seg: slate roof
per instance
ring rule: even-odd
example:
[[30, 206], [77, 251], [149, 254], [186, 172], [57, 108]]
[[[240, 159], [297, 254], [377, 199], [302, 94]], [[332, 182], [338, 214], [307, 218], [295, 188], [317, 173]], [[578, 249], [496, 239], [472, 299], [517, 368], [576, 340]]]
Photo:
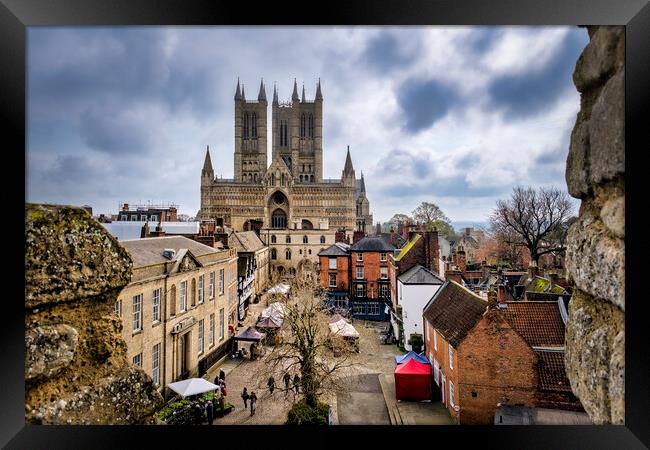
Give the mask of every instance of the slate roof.
[[319, 253], [318, 252], [318, 256], [343, 256], [347, 255], [350, 247], [349, 245], [341, 242], [337, 242]]
[[398, 279], [404, 284], [442, 284], [445, 282], [435, 274], [426, 268], [418, 264], [417, 264], [399, 276]]
[[392, 245], [388, 239], [386, 239], [382, 236], [366, 236], [352, 245], [350, 248], [351, 251], [360, 252], [366, 251], [383, 252], [390, 252], [395, 251], [396, 247]]
[[554, 301], [517, 301], [513, 302], [506, 302], [507, 307], [502, 310], [505, 318], [510, 324], [524, 339], [532, 347], [563, 347], [565, 344], [565, 326], [561, 316], [558, 303]]
[[487, 309], [488, 302], [453, 281], [447, 281], [434, 295], [424, 309], [423, 316], [453, 347], [457, 347], [467, 334], [481, 318]]
[[565, 351], [548, 351], [536, 350], [535, 353], [538, 358], [538, 364], [537, 368], [539, 377], [539, 389], [546, 391], [566, 392], [570, 393], [572, 392], [568, 378], [566, 374], [564, 362]]
[[120, 241], [132, 257], [134, 269], [135, 268], [168, 262], [171, 261], [163, 256], [163, 250], [169, 248], [174, 249], [175, 253], [174, 260], [179, 254], [181, 249], [187, 249], [196, 257], [212, 253], [220, 252], [219, 250], [182, 236], [164, 236], [159, 237]]
[[[394, 238], [396, 243], [395, 247], [398, 249], [402, 248], [406, 243], [407, 241], [404, 237], [396, 232], [394, 232]], [[386, 241], [390, 243], [390, 233], [380, 233], [379, 236], [383, 237]]]
[[473, 247], [475, 248], [479, 248], [480, 246], [476, 240], [471, 236], [463, 236], [462, 240], [464, 244], [468, 244]]
[[255, 231], [245, 231], [243, 232], [234, 232], [230, 235], [229, 240], [229, 244], [236, 248], [240, 252], [254, 252], [259, 250], [265, 247], [264, 243], [261, 240]]

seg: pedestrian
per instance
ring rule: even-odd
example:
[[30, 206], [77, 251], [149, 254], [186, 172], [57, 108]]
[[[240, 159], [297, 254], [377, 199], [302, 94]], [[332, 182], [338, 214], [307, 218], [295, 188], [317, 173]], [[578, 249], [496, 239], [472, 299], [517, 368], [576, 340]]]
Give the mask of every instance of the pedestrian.
[[221, 369], [219, 373], [219, 378], [225, 381], [225, 372]]
[[275, 381], [272, 375], [268, 380], [267, 384], [271, 395], [273, 393], [275, 385]]
[[226, 384], [222, 379], [221, 390], [222, 396], [225, 397], [227, 395]]
[[247, 391], [247, 389], [245, 386], [241, 395], [242, 398], [244, 402], [244, 406], [246, 410], [248, 407], [247, 402], [250, 397], [250, 396]]
[[293, 378], [294, 386], [297, 394], [298, 392], [299, 394], [299, 388], [300, 378], [298, 374], [295, 374], [294, 379]]
[[250, 395], [250, 404], [251, 414], [249, 415], [253, 416], [255, 414], [256, 410], [257, 397], [255, 392], [253, 390]]
[[284, 376], [283, 377], [284, 382], [286, 391], [287, 390], [289, 390], [290, 380], [291, 378], [288, 372], [285, 372]]
[[218, 417], [223, 417], [224, 415], [224, 397], [222, 396], [220, 396], [218, 400], [218, 408], [217, 413]]
[[209, 400], [206, 404], [206, 412], [207, 418], [209, 425], [212, 425], [214, 420], [214, 407], [212, 402]]
[[197, 401], [194, 405], [194, 412], [195, 424], [200, 425], [202, 422], [203, 416], [203, 412], [201, 407]]

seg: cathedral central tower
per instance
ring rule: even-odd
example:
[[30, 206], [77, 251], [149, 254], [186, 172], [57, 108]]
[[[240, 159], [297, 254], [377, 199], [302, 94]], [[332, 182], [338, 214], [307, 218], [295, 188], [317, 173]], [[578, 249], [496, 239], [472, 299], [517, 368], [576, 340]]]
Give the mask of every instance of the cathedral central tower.
[[235, 141], [234, 162], [234, 181], [242, 183], [259, 183], [266, 172], [267, 166], [267, 100], [263, 80], [261, 80], [257, 101], [246, 101], [244, 86], [240, 89], [239, 79], [234, 99], [235, 107], [235, 130], [234, 137]]

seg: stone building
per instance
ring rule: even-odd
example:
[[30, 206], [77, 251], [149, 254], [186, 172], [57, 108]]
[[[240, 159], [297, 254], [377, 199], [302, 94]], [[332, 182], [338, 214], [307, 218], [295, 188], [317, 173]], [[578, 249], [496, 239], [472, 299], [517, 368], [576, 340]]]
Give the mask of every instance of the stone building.
[[[210, 153], [207, 149], [201, 177], [201, 219], [215, 219], [218, 226], [227, 226], [236, 231], [260, 230], [260, 237], [273, 250], [273, 242], [264, 239], [273, 235], [282, 240], [279, 244], [285, 244], [286, 236], [290, 237], [291, 245], [302, 245], [303, 235], [309, 235], [306, 248], [278, 246], [275, 251], [277, 257], [270, 259], [273, 267], [296, 270], [303, 259], [316, 263], [319, 250], [333, 244], [335, 232], [342, 228], [349, 233], [362, 228], [365, 233], [372, 232], [372, 217], [365, 191], [365, 179], [357, 180], [348, 145], [347, 153], [341, 177], [336, 179], [323, 179], [323, 98], [319, 80], [314, 101], [306, 101], [304, 87], [300, 98], [295, 80], [291, 102], [279, 102], [278, 91], [274, 88], [272, 106], [272, 129], [267, 133], [267, 99], [263, 81], [256, 100], [247, 100], [243, 86], [238, 81], [235, 95], [234, 136], [234, 177], [230, 179], [215, 178]], [[271, 162], [267, 165], [267, 141], [271, 137]], [[302, 249], [304, 258], [297, 257]]]
[[163, 222], [176, 222], [178, 219], [177, 213], [178, 205], [170, 205], [166, 206], [162, 205], [129, 205], [129, 203], [124, 203], [121, 210], [117, 216], [117, 221], [126, 221], [145, 222], [150, 221], [155, 223], [160, 221]]
[[121, 318], [123, 326], [122, 335], [127, 344], [127, 359], [151, 375], [155, 385], [161, 388], [174, 381], [202, 374], [228, 352], [230, 334], [228, 325], [235, 324], [237, 305], [237, 255], [235, 249], [215, 249], [180, 235], [121, 241], [133, 261], [133, 271], [129, 283], [120, 293], [115, 303], [115, 314]]

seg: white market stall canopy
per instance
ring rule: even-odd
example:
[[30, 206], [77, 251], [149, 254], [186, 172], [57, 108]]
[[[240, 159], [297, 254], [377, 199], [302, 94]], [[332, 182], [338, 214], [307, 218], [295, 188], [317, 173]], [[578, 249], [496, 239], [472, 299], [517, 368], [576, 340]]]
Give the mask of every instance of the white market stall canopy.
[[333, 333], [343, 337], [359, 337], [359, 334], [356, 329], [352, 325], [348, 323], [343, 319], [339, 320], [339, 321], [329, 324], [330, 329]]
[[270, 294], [288, 294], [290, 290], [290, 286], [288, 284], [284, 283], [280, 283], [278, 284], [267, 291]]
[[217, 390], [218, 386], [202, 378], [192, 378], [168, 384], [167, 386], [172, 390], [180, 395], [184, 398], [190, 396]]
[[287, 306], [283, 303], [280, 302], [270, 303], [269, 307], [265, 308], [261, 313], [261, 318], [263, 319], [269, 317], [271, 317], [275, 319], [279, 319], [280, 323], [281, 324], [285, 316], [288, 312]]

